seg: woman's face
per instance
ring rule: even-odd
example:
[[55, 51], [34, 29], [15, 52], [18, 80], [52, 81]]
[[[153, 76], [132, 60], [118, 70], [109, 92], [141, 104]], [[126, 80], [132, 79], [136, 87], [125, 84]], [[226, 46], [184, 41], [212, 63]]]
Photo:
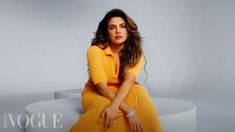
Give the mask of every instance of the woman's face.
[[125, 21], [120, 17], [112, 17], [109, 22], [108, 25], [108, 32], [109, 38], [112, 44], [123, 44], [126, 40], [128, 37], [128, 33], [126, 27]]

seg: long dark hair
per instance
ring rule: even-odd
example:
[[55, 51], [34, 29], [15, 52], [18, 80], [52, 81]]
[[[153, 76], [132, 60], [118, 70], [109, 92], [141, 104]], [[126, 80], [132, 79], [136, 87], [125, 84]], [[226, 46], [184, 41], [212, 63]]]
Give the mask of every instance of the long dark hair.
[[143, 54], [142, 45], [142, 39], [139, 32], [138, 33], [138, 28], [136, 24], [125, 12], [120, 9], [113, 9], [109, 11], [100, 22], [98, 26], [98, 28], [92, 41], [91, 45], [98, 45], [96, 46], [102, 45], [106, 48], [109, 44], [108, 28], [108, 24], [111, 18], [114, 17], [120, 17], [125, 21], [126, 27], [128, 33], [128, 37], [126, 41], [125, 42], [124, 46], [120, 52], [120, 71], [118, 77], [118, 79], [122, 82], [124, 79], [125, 72], [129, 69], [128, 68], [134, 67], [139, 61], [142, 54]]

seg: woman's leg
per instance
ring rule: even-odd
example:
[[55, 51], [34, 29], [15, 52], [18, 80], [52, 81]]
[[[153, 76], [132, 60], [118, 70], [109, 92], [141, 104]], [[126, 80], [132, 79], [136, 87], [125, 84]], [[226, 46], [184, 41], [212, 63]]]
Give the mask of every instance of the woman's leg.
[[[136, 111], [137, 116], [141, 119], [141, 121], [143, 124], [144, 128], [144, 132], [162, 132], [162, 128], [161, 127], [160, 122], [157, 111], [149, 95], [146, 91], [141, 85], [137, 84], [135, 84], [130, 90], [124, 101], [128, 106], [135, 109]], [[106, 132], [129, 132], [130, 130], [130, 129], [127, 118], [126, 117], [124, 113], [119, 119], [113, 126], [106, 130]], [[119, 130], [122, 129], [122, 131]]]
[[162, 130], [159, 118], [157, 111], [157, 110], [154, 105], [151, 99], [151, 98], [145, 89], [145, 88], [138, 84], [134, 84], [131, 90], [131, 92], [134, 94], [129, 96], [136, 96], [135, 99], [137, 99], [133, 102], [135, 102], [135, 109], [138, 116], [141, 120], [144, 126], [144, 132], [162, 132]]
[[110, 104], [110, 100], [100, 95], [94, 91], [88, 91], [82, 95], [82, 105], [84, 113], [80, 115], [79, 120], [74, 124], [70, 130], [70, 132], [103, 132], [105, 131], [103, 125], [103, 123], [99, 121], [102, 110], [109, 104]]

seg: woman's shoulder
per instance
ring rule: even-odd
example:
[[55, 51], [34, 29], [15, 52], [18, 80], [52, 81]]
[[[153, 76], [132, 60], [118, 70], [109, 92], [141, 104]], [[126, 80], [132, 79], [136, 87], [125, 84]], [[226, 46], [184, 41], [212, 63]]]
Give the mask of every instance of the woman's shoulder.
[[99, 52], [104, 50], [107, 46], [106, 46], [103, 44], [96, 44], [98, 45], [93, 45], [88, 48], [88, 51], [99, 51]]
[[87, 54], [92, 54], [103, 53], [105, 48], [98, 45], [93, 45], [89, 47], [87, 51], [89, 53]]
[[98, 46], [94, 45], [92, 47], [91, 45], [88, 49], [88, 51], [93, 50], [91, 51], [96, 50], [100, 50], [100, 48]]

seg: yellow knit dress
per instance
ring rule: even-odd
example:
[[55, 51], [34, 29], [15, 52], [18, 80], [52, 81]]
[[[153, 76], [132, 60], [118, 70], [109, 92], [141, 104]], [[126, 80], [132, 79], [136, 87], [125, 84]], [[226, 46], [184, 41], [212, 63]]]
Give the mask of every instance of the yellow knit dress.
[[[121, 84], [118, 79], [119, 67], [115, 74], [115, 65], [114, 61], [113, 54], [110, 47], [102, 49], [97, 46], [91, 46], [87, 52], [87, 56], [89, 72], [90, 77], [88, 80], [82, 93], [82, 102], [83, 114], [81, 114], [78, 121], [70, 128], [69, 132], [129, 132], [130, 129], [127, 118], [123, 112], [119, 110], [118, 117], [115, 123], [113, 123], [111, 127], [107, 128], [108, 129], [104, 128], [104, 123], [100, 119], [100, 115], [103, 110], [107, 105], [111, 103], [109, 99], [99, 94], [94, 85], [102, 81], [108, 81], [108, 87], [116, 93]], [[157, 111], [150, 97], [143, 87], [138, 84], [134, 84], [130, 90], [124, 101], [130, 107], [135, 109], [137, 115], [140, 119], [144, 127], [144, 132], [161, 132], [163, 131], [161, 127], [160, 122]], [[141, 56], [141, 59], [135, 67], [131, 68], [126, 71], [133, 73], [137, 78], [141, 69], [143, 60], [143, 56]], [[120, 63], [118, 62], [118, 68]]]

